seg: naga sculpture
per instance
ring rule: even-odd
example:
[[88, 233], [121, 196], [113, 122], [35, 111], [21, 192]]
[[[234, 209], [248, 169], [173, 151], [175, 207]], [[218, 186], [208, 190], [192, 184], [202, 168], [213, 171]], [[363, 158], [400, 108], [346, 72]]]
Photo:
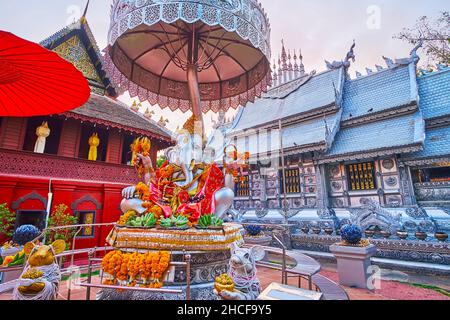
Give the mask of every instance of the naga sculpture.
[[345, 60], [343, 61], [335, 61], [331, 63], [325, 60], [328, 70], [338, 69], [342, 67], [346, 68], [347, 69], [350, 67], [351, 61], [355, 62], [356, 57], [354, 53], [354, 49], [356, 45], [355, 41], [353, 41], [353, 43], [349, 51], [346, 56]]

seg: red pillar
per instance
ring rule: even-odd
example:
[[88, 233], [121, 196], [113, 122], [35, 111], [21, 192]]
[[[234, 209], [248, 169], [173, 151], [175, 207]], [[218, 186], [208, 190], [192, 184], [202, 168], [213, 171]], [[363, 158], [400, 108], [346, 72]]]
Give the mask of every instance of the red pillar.
[[[10, 209], [12, 203], [15, 190], [17, 184], [17, 180], [14, 181], [12, 178], [2, 177], [0, 177], [0, 204], [6, 203]], [[5, 236], [0, 234], [0, 245], [4, 243], [7, 239], [8, 240]]]
[[[103, 203], [103, 214], [101, 219], [97, 219], [97, 223], [108, 223], [117, 222], [121, 215], [120, 206], [122, 199], [121, 192], [125, 186], [121, 185], [113, 184], [104, 184]], [[106, 238], [112, 228], [110, 227], [101, 227], [98, 238], [98, 246], [104, 246]]]

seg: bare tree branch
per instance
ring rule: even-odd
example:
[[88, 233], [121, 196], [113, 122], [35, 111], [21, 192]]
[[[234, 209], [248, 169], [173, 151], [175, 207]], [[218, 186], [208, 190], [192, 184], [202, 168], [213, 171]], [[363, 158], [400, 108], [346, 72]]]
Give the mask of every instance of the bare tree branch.
[[409, 28], [405, 28], [398, 34], [393, 37], [402, 40], [414, 45], [418, 43], [421, 39], [423, 43], [422, 51], [426, 54], [430, 62], [450, 65], [450, 13], [444, 10], [436, 19], [432, 19], [426, 16], [423, 16], [419, 18], [414, 26]]

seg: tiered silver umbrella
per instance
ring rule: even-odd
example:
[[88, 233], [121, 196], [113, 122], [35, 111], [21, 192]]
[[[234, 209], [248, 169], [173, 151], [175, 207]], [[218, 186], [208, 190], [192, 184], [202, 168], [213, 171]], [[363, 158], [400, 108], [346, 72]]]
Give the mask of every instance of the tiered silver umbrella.
[[168, 107], [173, 111], [179, 109], [184, 112], [191, 110], [197, 118], [202, 119], [202, 112], [225, 110], [244, 105], [265, 91], [270, 81], [270, 27], [267, 16], [259, 3], [254, 0], [115, 0], [111, 9], [111, 23], [106, 54], [107, 67], [116, 86], [123, 92], [128, 90], [131, 96], [164, 108]]

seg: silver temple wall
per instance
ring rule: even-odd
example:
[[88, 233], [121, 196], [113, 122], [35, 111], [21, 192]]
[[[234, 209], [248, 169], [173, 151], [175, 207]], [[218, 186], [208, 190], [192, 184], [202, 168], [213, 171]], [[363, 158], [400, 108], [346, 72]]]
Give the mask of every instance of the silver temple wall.
[[[386, 241], [394, 240], [397, 229], [409, 231], [409, 241], [415, 242], [415, 232], [421, 231], [427, 233], [427, 242], [437, 242], [435, 232], [450, 233], [450, 67], [439, 65], [433, 72], [418, 69], [418, 58], [415, 47], [408, 58], [392, 60], [384, 57], [388, 67], [353, 79], [348, 74], [348, 68], [354, 55], [354, 45], [343, 62], [327, 63], [327, 71], [306, 73], [301, 62], [301, 73], [296, 58], [293, 66], [283, 44], [283, 49], [278, 70], [274, 70], [274, 86], [260, 99], [240, 110], [234, 120], [228, 122], [223, 115], [214, 128], [225, 135], [224, 143], [234, 143], [240, 152], [247, 151], [251, 152], [251, 168], [248, 173], [248, 191], [238, 190], [234, 205], [245, 221], [280, 223], [286, 214], [295, 226], [291, 231], [293, 242], [303, 226], [319, 226], [323, 230], [328, 227], [336, 230], [342, 225], [349, 222], [358, 224], [364, 229], [377, 228], [392, 234]], [[280, 151], [282, 147], [285, 155], [287, 191], [287, 203], [284, 202]], [[212, 137], [208, 146], [219, 151], [224, 149]], [[418, 258], [429, 262], [445, 260]], [[281, 120], [282, 131], [277, 130]], [[450, 249], [444, 244], [443, 251]]]

